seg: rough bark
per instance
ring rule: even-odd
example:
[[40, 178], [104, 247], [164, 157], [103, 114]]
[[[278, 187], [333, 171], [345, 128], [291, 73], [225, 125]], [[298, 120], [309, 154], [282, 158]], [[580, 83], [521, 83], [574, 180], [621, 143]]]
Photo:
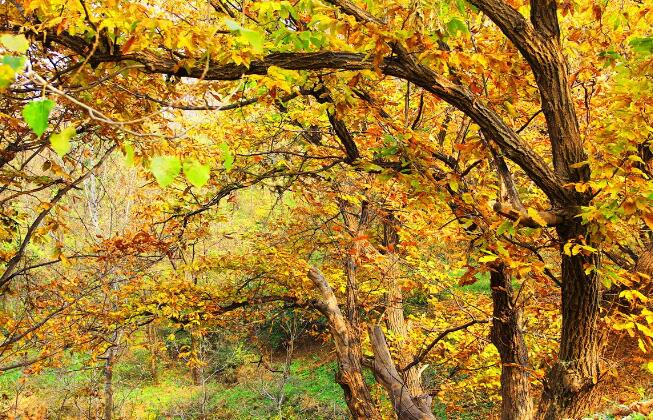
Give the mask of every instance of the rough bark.
[[407, 385], [398, 371], [390, 354], [384, 334], [379, 326], [374, 326], [370, 328], [370, 339], [374, 355], [373, 372], [377, 381], [383, 385], [387, 392], [397, 417], [401, 420], [435, 420], [435, 416], [431, 413], [430, 409], [425, 410], [421, 408], [419, 402], [411, 395]]
[[649, 276], [653, 276], [653, 246], [649, 247], [649, 248], [642, 252], [638, 259], [635, 268], [635, 272], [643, 274]]
[[[588, 226], [583, 226], [575, 217], [568, 217], [556, 227], [561, 245], [562, 275], [562, 329], [558, 360], [549, 373], [538, 414], [545, 419], [557, 419], [580, 416], [591, 410], [594, 400], [594, 390], [600, 374], [600, 335], [598, 330], [600, 282], [595, 270], [587, 270], [600, 264], [600, 254], [567, 256], [562, 251], [565, 242], [582, 240], [591, 243]], [[585, 182], [589, 179], [590, 170], [584, 149], [568, 76], [568, 69], [560, 43], [557, 16], [557, 2], [553, 0], [532, 0], [530, 22], [503, 0], [471, 0], [474, 4], [494, 22], [519, 50], [531, 67], [537, 84], [551, 145], [554, 170], [558, 185], [563, 186], [568, 183]], [[559, 196], [548, 194], [554, 207], [568, 209], [571, 216], [581, 207], [589, 204], [591, 197], [586, 193], [579, 193], [570, 188], [569, 193]]]
[[499, 264], [491, 273], [490, 282], [493, 304], [493, 317], [491, 331], [491, 340], [499, 352], [502, 366], [501, 375], [501, 420], [531, 420], [534, 416], [534, 410], [529, 378], [530, 367], [527, 348], [523, 336], [521, 318], [521, 311], [515, 304], [511, 279], [504, 270], [503, 264]]
[[[405, 350], [405, 341], [408, 336], [408, 325], [404, 316], [403, 295], [398, 283], [398, 262], [397, 250], [399, 239], [396, 229], [394, 218], [391, 214], [384, 219], [384, 237], [383, 244], [387, 251], [388, 267], [385, 273], [388, 291], [386, 298], [386, 321], [388, 329], [393, 332], [399, 354], [398, 361], [401, 366], [407, 366], [414, 358]], [[420, 363], [402, 372], [402, 377], [407, 386], [409, 392], [420, 408], [425, 411], [431, 411], [432, 398], [424, 390], [422, 384]]]
[[354, 419], [377, 419], [382, 418], [373, 401], [362, 372], [362, 355], [359, 340], [351, 338], [355, 334], [348, 321], [341, 311], [334, 293], [327, 281], [319, 271], [311, 269], [307, 275], [323, 297], [316, 305], [317, 309], [327, 318], [330, 331], [334, 341], [338, 363], [338, 371], [335, 379], [344, 391], [345, 400]]
[[[600, 286], [599, 277], [592, 271], [586, 275], [586, 267], [599, 266], [599, 254], [588, 256], [583, 255], [569, 256], [561, 252], [562, 264], [562, 327], [558, 360], [551, 370], [546, 380], [539, 410], [540, 417], [549, 420], [580, 417], [591, 411], [596, 400], [595, 386], [600, 376], [601, 333], [598, 327], [600, 294], [599, 290]], [[563, 244], [585, 232], [585, 227], [575, 221], [576, 225], [558, 227], [558, 233]]]

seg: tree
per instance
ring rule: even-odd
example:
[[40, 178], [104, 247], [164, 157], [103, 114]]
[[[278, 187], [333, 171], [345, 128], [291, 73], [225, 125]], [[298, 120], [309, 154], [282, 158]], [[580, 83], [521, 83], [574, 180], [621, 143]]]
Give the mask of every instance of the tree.
[[[544, 0], [510, 4], [501, 0], [471, 0], [470, 4], [402, 5], [379, 3], [365, 9], [350, 1], [332, 0], [323, 4], [270, 2], [237, 5], [215, 2], [146, 5], [80, 4], [59, 6], [49, 2], [4, 5], [8, 18], [2, 29], [13, 34], [25, 33], [33, 40], [32, 52], [41, 56], [19, 75], [19, 95], [39, 90], [66, 101], [100, 126], [121, 132], [115, 139], [129, 156], [135, 152], [124, 136], [162, 140], [137, 144], [138, 154], [149, 161], [152, 174], [162, 186], [171, 184], [182, 169], [189, 183], [198, 187], [212, 181], [203, 160], [221, 161], [220, 175], [231, 180], [206, 199], [179, 213], [184, 228], [188, 218], [204, 212], [237, 189], [275, 179], [289, 181], [274, 186], [282, 191], [300, 179], [349, 170], [383, 175], [411, 174], [414, 182], [432, 182], [434, 194], [465, 228], [460, 237], [472, 237], [472, 250], [488, 254], [468, 266], [467, 280], [480, 271], [489, 270], [493, 289], [494, 317], [492, 335], [504, 366], [504, 418], [531, 418], [527, 353], [509, 277], [532, 260], [541, 260], [537, 272], [560, 284], [562, 325], [557, 359], [548, 373], [537, 415], [546, 418], [577, 417], [590, 411], [596, 405], [596, 385], [602, 375], [601, 287], [611, 282], [628, 284], [627, 268], [641, 269], [648, 254], [632, 267], [623, 262], [640, 254], [618, 244], [625, 237], [638, 245], [627, 226], [643, 221], [650, 229], [650, 167], [650, 142], [641, 136], [651, 128], [637, 109], [646, 109], [648, 82], [622, 69], [637, 66], [646, 74], [650, 65], [650, 39], [644, 32], [651, 13], [631, 5], [573, 4]], [[277, 118], [296, 127], [304, 140], [299, 145], [291, 135], [267, 151], [260, 151], [270, 125], [256, 112], [249, 115], [262, 121], [258, 135], [243, 121], [231, 125], [228, 135], [208, 122], [193, 123], [182, 110], [226, 111], [251, 105], [267, 108]], [[355, 260], [344, 263], [349, 283], [344, 314], [328, 293], [328, 286], [313, 270], [309, 276], [331, 308], [328, 312], [333, 331], [357, 331]], [[188, 133], [199, 136], [221, 132], [227, 141], [211, 151], [177, 140]], [[610, 143], [608, 137], [622, 118], [641, 128], [626, 145]], [[592, 115], [594, 94], [602, 101], [635, 104], [636, 111], [599, 107], [609, 123], [601, 125]], [[420, 133], [420, 121], [441, 112], [447, 113], [438, 134]], [[411, 123], [411, 85], [448, 104], [449, 108], [421, 95]], [[388, 359], [380, 329], [372, 328], [370, 337], [379, 359]], [[347, 339], [354, 343], [351, 363], [356, 373], [362, 368], [359, 332]], [[397, 92], [406, 84], [403, 120], [396, 118]], [[594, 44], [582, 34], [582, 23], [601, 35], [602, 43]], [[642, 99], [623, 91], [623, 78], [642, 89]], [[462, 115], [455, 139], [447, 130], [454, 111]], [[324, 139], [319, 125], [326, 118], [335, 137]], [[485, 188], [499, 190], [490, 214]], [[22, 256], [21, 247], [7, 265], [10, 274]], [[115, 85], [98, 95], [93, 88], [109, 81]], [[613, 32], [601, 32], [602, 20], [613, 21]], [[91, 108], [81, 93], [89, 94], [102, 109]], [[153, 116], [136, 112], [140, 103], [155, 111]], [[484, 173], [470, 182], [465, 179], [474, 168]], [[521, 241], [525, 228], [535, 231], [532, 240]], [[44, 58], [67, 57], [51, 65]], [[358, 378], [362, 401], [369, 400]], [[459, 155], [443, 154], [445, 144]], [[181, 78], [197, 79], [197, 83], [178, 83]], [[636, 33], [623, 30], [626, 20]], [[195, 97], [194, 104], [177, 102]], [[369, 406], [362, 415], [375, 415]], [[608, 196], [611, 207], [600, 204]], [[542, 256], [542, 249], [558, 249]], [[604, 264], [603, 254], [615, 262]], [[511, 73], [513, 84], [502, 75]], [[613, 67], [620, 77], [611, 78]], [[526, 407], [516, 414], [514, 406]]]

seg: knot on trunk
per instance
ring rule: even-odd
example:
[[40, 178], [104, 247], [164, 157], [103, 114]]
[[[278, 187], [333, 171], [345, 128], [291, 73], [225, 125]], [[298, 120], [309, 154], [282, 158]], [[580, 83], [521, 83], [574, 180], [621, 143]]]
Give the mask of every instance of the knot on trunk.
[[583, 381], [580, 374], [575, 370], [564, 370], [562, 374], [562, 380], [564, 387], [570, 391], [575, 393], [579, 391], [583, 388]]

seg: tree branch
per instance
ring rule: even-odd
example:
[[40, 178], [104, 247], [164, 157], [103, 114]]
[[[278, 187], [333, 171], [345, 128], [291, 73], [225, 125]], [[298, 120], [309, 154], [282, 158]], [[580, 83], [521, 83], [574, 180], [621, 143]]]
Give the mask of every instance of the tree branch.
[[413, 361], [400, 370], [403, 372], [407, 371], [418, 364], [422, 362], [423, 360], [438, 342], [445, 338], [448, 334], [465, 329], [473, 325], [483, 323], [489, 323], [490, 319], [481, 319], [479, 320], [475, 319], [464, 324], [446, 329], [439, 334], [432, 342], [415, 356]]

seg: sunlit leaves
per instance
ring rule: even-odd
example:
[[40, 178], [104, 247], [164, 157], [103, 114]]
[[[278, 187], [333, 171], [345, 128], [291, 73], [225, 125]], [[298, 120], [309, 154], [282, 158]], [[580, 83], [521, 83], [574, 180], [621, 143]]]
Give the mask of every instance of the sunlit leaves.
[[29, 47], [29, 42], [23, 34], [16, 35], [8, 34], [4, 34], [0, 36], [0, 44], [8, 50], [22, 54], [26, 52]]
[[70, 139], [77, 134], [74, 126], [68, 126], [58, 133], [54, 134], [50, 136], [50, 143], [52, 148], [58, 155], [62, 157], [70, 151], [71, 149]]
[[40, 100], [31, 102], [24, 107], [22, 113], [24, 120], [37, 136], [41, 136], [47, 129], [49, 116], [51, 111], [54, 106], [54, 101], [47, 99]]
[[229, 29], [233, 31], [239, 35], [239, 39], [250, 46], [252, 51], [256, 54], [263, 53], [263, 46], [265, 39], [263, 34], [255, 30], [244, 28], [236, 22], [230, 19], [226, 19], [225, 23]]
[[234, 157], [229, 148], [228, 144], [224, 143], [220, 144], [220, 149], [222, 153], [223, 163], [224, 168], [228, 171], [232, 168], [234, 161]]
[[[151, 159], [150, 170], [161, 187], [166, 187], [172, 183], [177, 176], [181, 173], [182, 169], [185, 176], [191, 185], [199, 188], [205, 185], [208, 181], [210, 177], [210, 165], [201, 163], [195, 159], [187, 159], [182, 162], [177, 156], [158, 156]], [[133, 148], [129, 145], [125, 150], [129, 159], [130, 154], [133, 161]], [[232, 160], [230, 164], [234, 161], [232, 156]]]
[[15, 71], [19, 71], [20, 70], [24, 67], [25, 63], [25, 57], [21, 56], [4, 56], [2, 59], [2, 63], [9, 66], [10, 67]]
[[183, 166], [183, 170], [184, 174], [189, 182], [194, 186], [198, 188], [202, 187], [208, 182], [210, 175], [210, 169], [209, 165], [202, 164], [198, 161], [194, 159], [189, 159], [184, 161]]
[[499, 257], [497, 255], [491, 254], [490, 255], [486, 255], [479, 258], [479, 262], [483, 263], [496, 261]]
[[182, 167], [180, 159], [175, 156], [158, 156], [151, 159], [150, 169], [156, 180], [161, 187], [166, 187], [171, 184], [181, 171]]
[[125, 157], [125, 162], [128, 166], [132, 166], [134, 165], [134, 161], [135, 153], [133, 145], [130, 143], [125, 143], [123, 146]]
[[539, 225], [542, 226], [546, 226], [547, 224], [546, 220], [541, 216], [537, 210], [532, 208], [528, 208], [527, 211], [528, 216]]
[[[14, 80], [17, 73], [21, 71], [24, 67], [26, 58], [22, 56], [7, 55], [2, 57], [2, 62], [0, 65], [0, 88], [5, 88], [9, 86]], [[20, 44], [20, 39], [18, 42], [14, 41], [14, 44]], [[21, 50], [20, 45], [17, 45], [18, 49]]]
[[629, 44], [636, 52], [644, 54], [653, 54], [653, 37], [643, 37], [641, 38], [635, 38], [630, 41]]
[[15, 71], [9, 65], [3, 64], [0, 67], [0, 89], [3, 89], [7, 87], [14, 81], [15, 75]]

